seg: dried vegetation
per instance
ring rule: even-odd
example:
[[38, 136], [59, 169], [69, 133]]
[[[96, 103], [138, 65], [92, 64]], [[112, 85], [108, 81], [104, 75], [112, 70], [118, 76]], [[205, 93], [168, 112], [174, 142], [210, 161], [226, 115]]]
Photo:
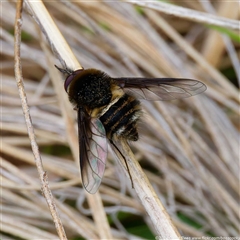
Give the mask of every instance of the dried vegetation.
[[[104, 70], [113, 76], [186, 77], [200, 80], [206, 84], [208, 89], [204, 94], [184, 100], [168, 102], [143, 102], [144, 114], [142, 122], [139, 127], [140, 140], [130, 146], [181, 235], [186, 236], [239, 236], [239, 97], [237, 79], [234, 84], [230, 81], [239, 78], [239, 44], [217, 30], [184, 18], [171, 16], [157, 11], [122, 2], [99, 2], [75, 2], [74, 5], [61, 2], [46, 2], [46, 6], [84, 69], [92, 67]], [[56, 199], [56, 205], [69, 240], [79, 236], [89, 239], [97, 239], [107, 236], [114, 238], [152, 238], [157, 233], [131, 185], [110, 153], [103, 181], [100, 187], [100, 194], [96, 196], [101, 204], [97, 206], [92, 197], [87, 196], [81, 186], [79, 169], [73, 160], [77, 158], [78, 153], [76, 137], [77, 130], [72, 128], [71, 121], [75, 116], [64, 92], [62, 78], [53, 65], [60, 64], [48, 48], [38, 26], [30, 15], [25, 11], [23, 15], [21, 55], [24, 84], [36, 137], [40, 150], [44, 168], [47, 172], [51, 190]], [[56, 239], [57, 235], [49, 210], [40, 190], [40, 183], [23, 115], [14, 73], [13, 29], [16, 6], [11, 1], [2, 3], [1, 66], [1, 197], [1, 239], [12, 239], [16, 236], [27, 239]], [[239, 19], [238, 3], [221, 1], [212, 6], [210, 1], [180, 1], [182, 7], [215, 14], [234, 19]], [[104, 212], [110, 217], [110, 225], [104, 229], [101, 224], [101, 217]], [[135, 231], [130, 223], [143, 221]], [[224, 75], [227, 69], [237, 77]]]

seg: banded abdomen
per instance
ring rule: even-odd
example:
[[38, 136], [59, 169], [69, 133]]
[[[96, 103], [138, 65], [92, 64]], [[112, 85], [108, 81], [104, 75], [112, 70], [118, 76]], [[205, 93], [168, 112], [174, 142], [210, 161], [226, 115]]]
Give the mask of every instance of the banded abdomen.
[[140, 103], [139, 101], [132, 96], [127, 94], [124, 94], [123, 96], [119, 98], [119, 100], [110, 107], [100, 118], [100, 119], [104, 126], [106, 131], [106, 134], [109, 139], [113, 139], [114, 135], [118, 137], [123, 137], [129, 140], [133, 141], [137, 141], [138, 139], [138, 134], [136, 125], [138, 118], [139, 120], [141, 110]]

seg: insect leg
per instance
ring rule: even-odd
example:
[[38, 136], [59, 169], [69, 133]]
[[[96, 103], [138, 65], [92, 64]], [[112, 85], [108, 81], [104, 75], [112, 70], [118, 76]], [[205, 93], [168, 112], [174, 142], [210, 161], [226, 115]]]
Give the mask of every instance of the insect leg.
[[134, 187], [132, 177], [130, 173], [126, 158], [124, 156], [119, 149], [110, 138], [109, 140], [110, 142], [114, 147], [120, 154], [124, 160], [126, 165], [127, 170], [129, 175], [132, 187], [133, 189]]

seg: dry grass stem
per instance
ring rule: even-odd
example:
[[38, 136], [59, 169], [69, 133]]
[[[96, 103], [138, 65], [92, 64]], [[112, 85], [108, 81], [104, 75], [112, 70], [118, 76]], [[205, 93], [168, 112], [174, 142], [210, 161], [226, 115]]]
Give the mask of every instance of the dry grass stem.
[[[126, 142], [122, 141], [121, 144], [123, 145], [119, 148], [122, 153], [125, 153], [125, 157], [127, 161], [129, 167], [129, 171], [131, 175], [133, 183], [133, 186], [140, 200], [150, 217], [158, 235], [165, 239], [182, 239], [180, 235], [175, 227], [172, 222], [162, 203], [161, 202], [143, 171], [141, 167], [135, 159], [131, 150]], [[119, 153], [115, 149], [115, 153], [119, 156], [118, 157], [121, 161], [123, 168], [125, 164], [124, 160]], [[128, 171], [125, 166], [125, 174], [129, 177]]]
[[[15, 29], [14, 47], [15, 63], [15, 75], [17, 83], [19, 90], [20, 100], [21, 98], [23, 112], [25, 119], [30, 140], [33, 153], [38, 171], [42, 186], [42, 190], [47, 202], [55, 224], [60, 239], [67, 239], [60, 219], [57, 212], [53, 197], [48, 185], [48, 181], [46, 173], [43, 169], [42, 162], [35, 136], [32, 123], [31, 117], [29, 113], [29, 108], [27, 103], [27, 99], [24, 88], [21, 67], [22, 69], [20, 56], [21, 36], [22, 14], [22, 9], [23, 1], [18, 1], [16, 10]], [[29, 233], [30, 229], [26, 226], [26, 230], [27, 228]]]
[[[229, 28], [236, 30], [239, 30], [239, 23], [237, 20], [233, 20], [226, 18], [220, 17], [207, 13], [197, 11], [185, 8], [179, 6], [175, 6], [172, 4], [170, 4], [162, 2], [154, 1], [156, 2], [147, 2], [131, 1], [131, 3], [133, 3], [137, 5], [149, 8], [171, 15], [178, 17], [184, 18], [189, 20], [212, 25]], [[237, 10], [239, 6], [235, 6]]]
[[[13, 24], [16, 13], [16, 5], [11, 1], [2, 2], [1, 20], [2, 24], [1, 33], [1, 141], [0, 149], [1, 155], [1, 239], [55, 239], [59, 238], [48, 206], [41, 190], [51, 189], [59, 216], [66, 232], [67, 239], [153, 239], [157, 236], [166, 238], [197, 237], [239, 236], [239, 202], [240, 197], [239, 186], [239, 79], [240, 54], [238, 37], [239, 27], [239, 7], [236, 1], [181, 1], [171, 0], [171, 4], [160, 2], [145, 2], [59, 1], [43, 2], [25, 1], [22, 17], [22, 41], [20, 41], [20, 20]], [[154, 102], [142, 101], [143, 114], [139, 126], [139, 141], [130, 144], [131, 150], [126, 142], [115, 142], [127, 159], [135, 189], [132, 189], [123, 159], [119, 156], [116, 164], [115, 160], [117, 153], [109, 152], [104, 177], [97, 194], [90, 195], [82, 188], [79, 167], [78, 143], [76, 114], [69, 102], [63, 86], [65, 80], [53, 64], [73, 69], [86, 68], [100, 69], [115, 77], [139, 76], [154, 77], [183, 77], [197, 79], [205, 83], [208, 88], [205, 93], [188, 99], [165, 102]], [[18, 34], [15, 45], [13, 32], [15, 27]], [[14, 71], [14, 57], [16, 61], [17, 86]], [[209, 27], [210, 23], [221, 28]], [[19, 49], [21, 45], [21, 60]], [[22, 101], [25, 106], [22, 111]], [[24, 89], [22, 83], [24, 77]]]
[[72, 52], [69, 46], [58, 29], [54, 22], [52, 18], [49, 14], [47, 10], [41, 1], [32, 3], [31, 1], [26, 1], [28, 4], [33, 15], [33, 18], [36, 20], [48, 41], [53, 51], [58, 57], [63, 66], [66, 62], [68, 67], [73, 70], [81, 68], [81, 66]]

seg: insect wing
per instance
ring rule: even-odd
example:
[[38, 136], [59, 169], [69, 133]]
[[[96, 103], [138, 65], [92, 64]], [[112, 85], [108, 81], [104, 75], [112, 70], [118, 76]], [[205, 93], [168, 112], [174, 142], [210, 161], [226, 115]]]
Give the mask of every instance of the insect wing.
[[90, 116], [86, 115], [88, 114], [82, 110], [78, 110], [79, 139], [80, 153], [80, 163], [81, 171], [82, 183], [85, 189], [91, 194], [95, 193], [98, 189], [100, 185], [102, 178], [104, 174], [106, 158], [107, 158], [107, 140], [104, 126], [99, 119], [91, 119], [90, 121]]
[[191, 79], [175, 78], [116, 78], [114, 79], [120, 87], [134, 94], [137, 98], [142, 99], [153, 101], [157, 101], [161, 100], [161, 101], [178, 99], [182, 98], [186, 98], [203, 92], [206, 90], [206, 85], [199, 81]]

